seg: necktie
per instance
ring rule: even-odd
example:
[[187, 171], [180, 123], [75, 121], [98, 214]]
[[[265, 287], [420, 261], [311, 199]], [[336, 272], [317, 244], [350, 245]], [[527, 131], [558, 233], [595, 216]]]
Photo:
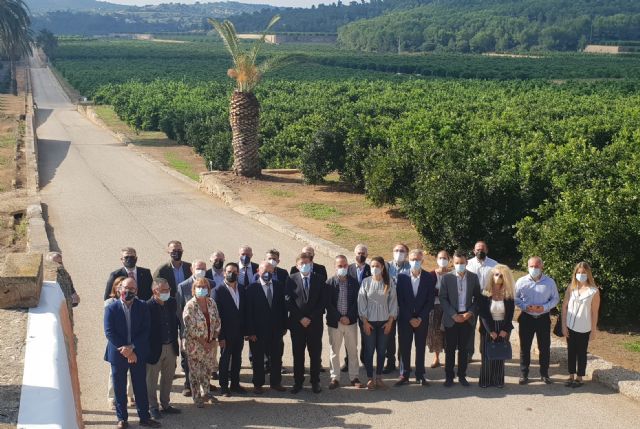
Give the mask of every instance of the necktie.
[[244, 281], [244, 285], [246, 288], [249, 284], [249, 280], [248, 267], [245, 267]]
[[267, 298], [270, 308], [272, 305], [273, 294], [272, 291], [271, 284], [267, 284]]
[[309, 301], [308, 300], [309, 294], [309, 278], [307, 277], [303, 277], [304, 293], [305, 296], [304, 297], [305, 302]]
[[134, 273], [133, 271], [129, 271], [128, 273], [128, 277], [134, 279], [135, 281]]

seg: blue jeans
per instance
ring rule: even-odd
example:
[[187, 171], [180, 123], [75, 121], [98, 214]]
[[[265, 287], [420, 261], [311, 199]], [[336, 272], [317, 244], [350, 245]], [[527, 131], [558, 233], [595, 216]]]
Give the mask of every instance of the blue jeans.
[[374, 352], [376, 352], [376, 375], [381, 375], [383, 370], [386, 351], [389, 335], [385, 335], [383, 326], [388, 321], [377, 321], [373, 322], [369, 321], [373, 329], [370, 335], [363, 334], [365, 350], [364, 362], [368, 378], [373, 378], [373, 360]]

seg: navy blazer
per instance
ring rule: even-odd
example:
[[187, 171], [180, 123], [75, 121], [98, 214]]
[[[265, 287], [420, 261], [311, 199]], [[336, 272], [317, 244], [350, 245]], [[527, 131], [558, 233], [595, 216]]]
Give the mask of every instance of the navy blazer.
[[239, 293], [239, 308], [237, 307], [233, 298], [226, 285], [224, 283], [214, 288], [212, 296], [217, 306], [221, 322], [221, 329], [217, 340], [237, 339], [245, 336], [246, 300], [245, 289], [241, 285], [237, 284], [237, 289]]
[[311, 320], [311, 327], [322, 327], [322, 317], [325, 308], [325, 296], [324, 292], [325, 282], [313, 273], [309, 275], [310, 280], [309, 289], [309, 297], [306, 303], [303, 302], [303, 285], [302, 274], [296, 273], [288, 278], [285, 290], [285, 300], [290, 314], [289, 319], [289, 327], [301, 327], [300, 322], [305, 316]]
[[[491, 302], [491, 298], [481, 294], [479, 301], [479, 316], [481, 320], [480, 332], [491, 332], [495, 331], [495, 324], [490, 311]], [[515, 308], [515, 303], [513, 299], [504, 299], [505, 313], [503, 328], [506, 332], [510, 333], [514, 327], [512, 322]]]
[[[171, 262], [167, 262], [156, 269], [154, 273], [154, 278], [160, 277], [166, 279], [170, 287], [170, 292], [172, 297], [175, 297], [177, 292], [177, 286], [175, 276], [173, 270], [173, 266]], [[191, 264], [182, 260], [181, 267], [183, 274], [185, 280], [192, 276]]]
[[146, 361], [149, 364], [155, 364], [159, 361], [162, 351], [163, 342], [162, 341], [162, 334], [160, 328], [162, 322], [161, 315], [164, 306], [167, 308], [169, 320], [169, 339], [176, 355], [179, 355], [178, 334], [178, 329], [179, 323], [177, 315], [177, 302], [175, 298], [170, 298], [163, 304], [156, 303], [155, 298], [151, 298], [146, 303], [149, 310], [150, 320], [150, 349], [148, 357]]
[[398, 305], [398, 322], [407, 322], [413, 318], [419, 318], [427, 324], [429, 312], [434, 308], [436, 279], [431, 273], [421, 270], [417, 296], [414, 295], [411, 279], [411, 274], [399, 274], [396, 286]]
[[[348, 266], [348, 276], [353, 277], [357, 282], [360, 287], [361, 281], [358, 280], [357, 270], [357, 266], [354, 262]], [[371, 276], [371, 271], [369, 263], [365, 263], [364, 272], [363, 271], [362, 281], [366, 278]]]
[[289, 274], [286, 269], [281, 268], [279, 267], [275, 267], [274, 274], [277, 278], [277, 281], [274, 283], [279, 283], [283, 289], [284, 290], [288, 277], [289, 279]]
[[[328, 280], [327, 280], [325, 288], [326, 298], [325, 300], [327, 313], [326, 316], [326, 322], [327, 326], [337, 329], [341, 315], [338, 311], [337, 307], [340, 289], [338, 276], [334, 276]], [[347, 275], [347, 316], [349, 319], [350, 325], [356, 323], [358, 319], [358, 299], [359, 285], [357, 279]]]
[[[322, 283], [324, 284], [328, 278], [327, 272], [325, 266], [314, 262], [312, 268], [312, 272], [315, 276], [319, 278]], [[298, 268], [295, 265], [291, 267], [290, 271], [290, 275], [292, 275], [299, 272]]]
[[[138, 289], [137, 296], [141, 301], [146, 301], [152, 297], [152, 288], [153, 278], [149, 269], [141, 267], [136, 267], [137, 287]], [[109, 299], [111, 294], [113, 284], [118, 277], [128, 277], [128, 273], [124, 267], [123, 267], [111, 272], [107, 281], [103, 301]]]
[[[113, 365], [122, 366], [127, 366], [128, 362], [126, 358], [119, 353], [118, 348], [129, 344], [128, 340], [126, 319], [121, 300], [117, 300], [105, 307], [104, 316], [104, 329], [105, 335], [108, 341], [105, 354], [104, 359]], [[146, 303], [136, 298], [132, 304], [131, 309], [131, 343], [137, 356], [138, 361], [146, 362], [149, 354], [150, 319], [149, 310]]]
[[246, 331], [248, 336], [257, 335], [258, 339], [267, 338], [271, 338], [273, 334], [282, 336], [286, 333], [287, 327], [287, 318], [288, 314], [285, 302], [284, 285], [277, 282], [272, 283], [272, 306], [270, 307], [261, 283], [257, 282], [250, 285], [246, 291]]

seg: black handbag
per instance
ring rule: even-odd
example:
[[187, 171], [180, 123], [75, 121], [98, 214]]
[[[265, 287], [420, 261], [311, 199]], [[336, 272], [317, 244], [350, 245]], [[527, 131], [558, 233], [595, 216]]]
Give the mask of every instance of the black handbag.
[[559, 312], [556, 323], [553, 329], [553, 334], [558, 337], [564, 337], [562, 329], [562, 314], [560, 313]]
[[484, 350], [488, 360], [508, 360], [512, 359], [512, 349], [510, 341], [507, 339], [501, 339], [493, 341], [489, 338], [485, 341], [485, 346]]

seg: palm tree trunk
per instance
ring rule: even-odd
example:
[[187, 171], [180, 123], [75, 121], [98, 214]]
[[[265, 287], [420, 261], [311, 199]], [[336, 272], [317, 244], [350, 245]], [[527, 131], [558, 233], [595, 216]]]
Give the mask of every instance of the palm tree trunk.
[[261, 171], [258, 152], [259, 144], [258, 138], [259, 124], [259, 114], [260, 106], [258, 101], [253, 93], [246, 92], [234, 91], [231, 101], [230, 112], [230, 123], [232, 130], [232, 143], [234, 155], [234, 161], [233, 170], [235, 174], [247, 177], [256, 177], [260, 176]]

